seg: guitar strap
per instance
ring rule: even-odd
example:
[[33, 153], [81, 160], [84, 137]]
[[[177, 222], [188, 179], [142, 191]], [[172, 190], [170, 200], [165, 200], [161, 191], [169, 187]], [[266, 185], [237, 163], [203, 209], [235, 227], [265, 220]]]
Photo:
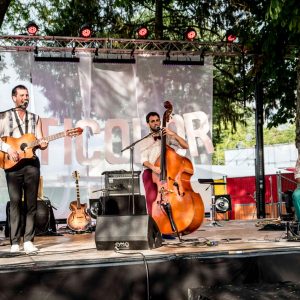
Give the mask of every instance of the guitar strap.
[[[32, 120], [31, 127], [32, 131], [31, 132], [35, 133], [35, 129], [36, 125], [37, 124], [39, 120], [39, 116], [35, 115], [37, 114], [32, 114]], [[37, 116], [37, 120], [36, 122], [36, 118]]]
[[[18, 128], [22, 136], [23, 134], [24, 136], [24, 132], [22, 127], [18, 116], [15, 110], [14, 109], [15, 118], [18, 125]], [[25, 117], [25, 133], [28, 133], [28, 124], [29, 120], [28, 119], [28, 114], [26, 110]]]
[[13, 120], [12, 111], [9, 111], [9, 136], [12, 136], [13, 134]]

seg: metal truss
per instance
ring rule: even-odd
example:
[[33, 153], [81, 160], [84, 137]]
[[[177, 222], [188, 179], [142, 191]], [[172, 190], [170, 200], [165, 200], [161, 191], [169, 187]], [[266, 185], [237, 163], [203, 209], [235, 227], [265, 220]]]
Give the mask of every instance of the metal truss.
[[97, 38], [66, 37], [50, 36], [33, 36], [19, 35], [17, 36], [0, 36], [0, 51], [31, 51], [36, 53], [47, 52], [57, 52], [70, 53], [74, 56], [76, 52], [96, 53], [96, 55], [105, 54], [124, 54], [132, 56], [135, 54], [154, 55], [197, 56], [197, 55], [214, 56], [242, 56], [242, 47], [239, 43], [215, 42], [183, 41], [131, 39]]

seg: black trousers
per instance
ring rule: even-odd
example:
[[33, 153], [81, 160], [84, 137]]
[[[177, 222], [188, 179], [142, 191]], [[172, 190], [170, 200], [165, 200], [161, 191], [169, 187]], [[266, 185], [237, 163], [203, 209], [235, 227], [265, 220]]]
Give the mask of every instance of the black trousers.
[[35, 220], [37, 208], [37, 201], [40, 173], [40, 164], [38, 158], [27, 160], [26, 158], [15, 167], [5, 172], [6, 173], [6, 177], [10, 202], [10, 238], [11, 244], [18, 244], [21, 240], [21, 236], [22, 224], [21, 220], [22, 208], [22, 199], [24, 194], [24, 205], [25, 223], [24, 242], [29, 241], [33, 241], [35, 233]]

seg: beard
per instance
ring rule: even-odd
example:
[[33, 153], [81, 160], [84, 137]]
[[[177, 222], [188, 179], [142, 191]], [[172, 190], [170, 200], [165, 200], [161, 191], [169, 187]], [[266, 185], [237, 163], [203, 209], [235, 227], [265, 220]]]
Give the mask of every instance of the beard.
[[151, 128], [151, 131], [155, 133], [159, 133], [161, 129], [159, 126], [154, 126], [156, 127]]

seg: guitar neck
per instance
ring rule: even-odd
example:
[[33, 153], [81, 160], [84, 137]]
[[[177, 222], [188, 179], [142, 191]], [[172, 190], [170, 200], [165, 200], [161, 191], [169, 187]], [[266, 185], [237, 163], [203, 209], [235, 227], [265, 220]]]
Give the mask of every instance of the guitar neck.
[[78, 180], [76, 180], [76, 194], [77, 204], [77, 208], [80, 209], [81, 207], [80, 199], [79, 186]]
[[28, 147], [31, 148], [33, 148], [39, 145], [40, 141], [42, 140], [49, 141], [47, 142], [51, 141], [67, 136], [67, 134], [64, 130], [64, 132], [56, 133], [58, 134], [51, 135], [47, 137], [43, 137], [42, 139], [37, 139], [34, 141], [30, 143], [29, 143]]

